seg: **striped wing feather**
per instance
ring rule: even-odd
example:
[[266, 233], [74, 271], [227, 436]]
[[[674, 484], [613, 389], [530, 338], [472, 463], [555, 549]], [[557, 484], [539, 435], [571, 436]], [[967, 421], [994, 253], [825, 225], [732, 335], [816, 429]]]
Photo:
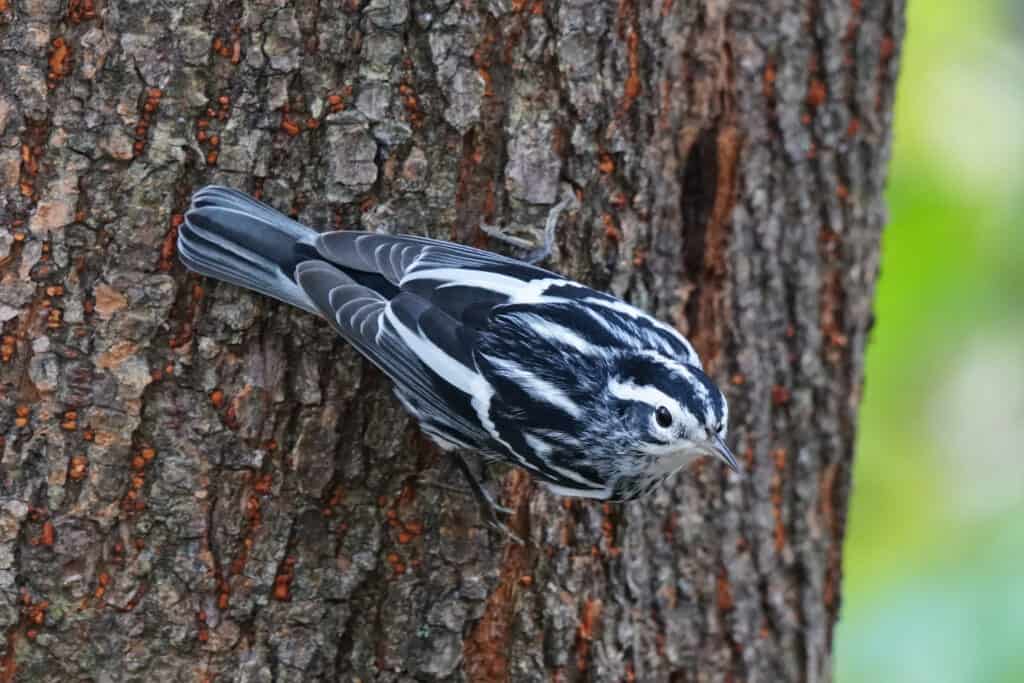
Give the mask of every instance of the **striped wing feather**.
[[[428, 432], [460, 447], [489, 450], [489, 435], [482, 429], [467, 386], [454, 386], [451, 377], [461, 377], [464, 385], [471, 372], [463, 363], [467, 361], [471, 342], [466, 336], [469, 332], [438, 309], [429, 306], [412, 295], [401, 294], [390, 301], [371, 289], [358, 284], [344, 272], [328, 263], [318, 260], [301, 262], [296, 269], [296, 276], [300, 286], [338, 333], [390, 377], [396, 385], [396, 393], [413, 415], [418, 418]], [[465, 354], [426, 354], [424, 348], [439, 348], [467, 349]]]

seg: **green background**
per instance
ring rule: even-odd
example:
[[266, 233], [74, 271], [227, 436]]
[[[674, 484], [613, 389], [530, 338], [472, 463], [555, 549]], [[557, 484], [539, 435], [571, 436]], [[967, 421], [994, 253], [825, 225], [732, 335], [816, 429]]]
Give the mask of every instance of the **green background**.
[[875, 309], [877, 321], [869, 348], [844, 566], [844, 597], [835, 653], [838, 683], [1024, 682], [1024, 301], [1024, 195], [1024, 0], [909, 0], [907, 33], [897, 97], [893, 154], [887, 193], [890, 211]]

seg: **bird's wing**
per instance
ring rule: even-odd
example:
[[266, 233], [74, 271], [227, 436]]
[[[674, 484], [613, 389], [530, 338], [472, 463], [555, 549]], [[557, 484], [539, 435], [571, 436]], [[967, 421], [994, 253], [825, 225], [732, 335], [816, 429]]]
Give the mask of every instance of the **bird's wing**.
[[413, 293], [462, 323], [474, 327], [489, 326], [492, 316], [512, 308], [518, 310], [540, 306], [558, 330], [573, 330], [591, 342], [617, 347], [654, 350], [685, 363], [700, 367], [700, 361], [692, 346], [678, 331], [615, 297], [597, 291], [552, 272], [512, 258], [462, 245], [416, 236], [393, 236], [373, 233], [340, 231], [320, 235], [315, 246], [323, 257], [346, 268], [380, 274], [403, 291]]
[[403, 291], [416, 294], [460, 322], [473, 326], [484, 324], [493, 307], [518, 299], [538, 299], [549, 286], [569, 282], [560, 275], [512, 258], [462, 245], [416, 236], [394, 236], [372, 233], [343, 231], [322, 234], [317, 240], [316, 247], [322, 257], [346, 269], [379, 274]]
[[346, 268], [379, 273], [398, 286], [407, 274], [429, 268], [484, 268], [492, 266], [519, 267], [527, 269], [522, 274], [529, 277], [560, 277], [555, 274], [545, 270], [502, 255], [454, 243], [411, 235], [392, 235], [355, 231], [336, 231], [321, 234], [317, 242], [317, 247], [323, 257]]
[[471, 338], [474, 332], [453, 320], [443, 312], [412, 294], [402, 293], [390, 301], [372, 289], [359, 284], [337, 267], [320, 260], [301, 261], [296, 268], [296, 278], [301, 288], [338, 333], [393, 380], [398, 396], [428, 434], [445, 445], [484, 450], [491, 450], [489, 433], [481, 424], [477, 395], [486, 394], [482, 379], [475, 371], [470, 355], [474, 342]]

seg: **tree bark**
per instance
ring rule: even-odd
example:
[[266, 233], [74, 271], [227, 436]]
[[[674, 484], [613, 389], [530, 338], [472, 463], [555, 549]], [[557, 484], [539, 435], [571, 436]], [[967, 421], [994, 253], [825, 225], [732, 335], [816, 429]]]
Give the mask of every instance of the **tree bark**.
[[[829, 681], [857, 409], [885, 209], [882, 198], [904, 11], [902, 0], [635, 0], [347, 1], [128, 2], [115, 0], [0, 0], [0, 628], [5, 635], [0, 681], [638, 680], [643, 681]], [[489, 246], [480, 221], [538, 227], [563, 188], [577, 196], [577, 210], [563, 218], [551, 267], [649, 309], [688, 334], [731, 402], [730, 442], [745, 465], [742, 479], [709, 462], [680, 473], [645, 500], [619, 506], [555, 498], [517, 471], [494, 471], [523, 547], [485, 531], [472, 500], [426, 481], [462, 481], [391, 398], [389, 382], [314, 317], [250, 293], [188, 275], [174, 257], [174, 239], [191, 191], [212, 182], [237, 186], [319, 228], [390, 229]]]

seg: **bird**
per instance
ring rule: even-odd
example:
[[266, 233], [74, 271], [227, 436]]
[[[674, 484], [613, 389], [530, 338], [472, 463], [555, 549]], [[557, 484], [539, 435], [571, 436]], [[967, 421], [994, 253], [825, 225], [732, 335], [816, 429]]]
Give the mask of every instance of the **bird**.
[[[391, 379], [397, 399], [429, 438], [451, 456], [465, 477], [488, 525], [507, 531], [499, 516], [507, 512], [472, 472], [464, 457], [469, 454], [521, 468], [557, 495], [616, 502], [629, 501], [650, 493], [668, 477], [701, 456], [713, 456], [738, 473], [739, 464], [727, 445], [728, 407], [723, 393], [705, 371], [692, 344], [673, 327], [622, 300], [526, 261], [455, 243], [415, 235], [345, 230], [320, 232], [235, 189], [210, 185], [195, 192], [177, 236], [177, 254], [188, 270], [275, 298], [324, 319], [341, 337]], [[550, 251], [557, 211], [548, 218], [542, 260]]]

